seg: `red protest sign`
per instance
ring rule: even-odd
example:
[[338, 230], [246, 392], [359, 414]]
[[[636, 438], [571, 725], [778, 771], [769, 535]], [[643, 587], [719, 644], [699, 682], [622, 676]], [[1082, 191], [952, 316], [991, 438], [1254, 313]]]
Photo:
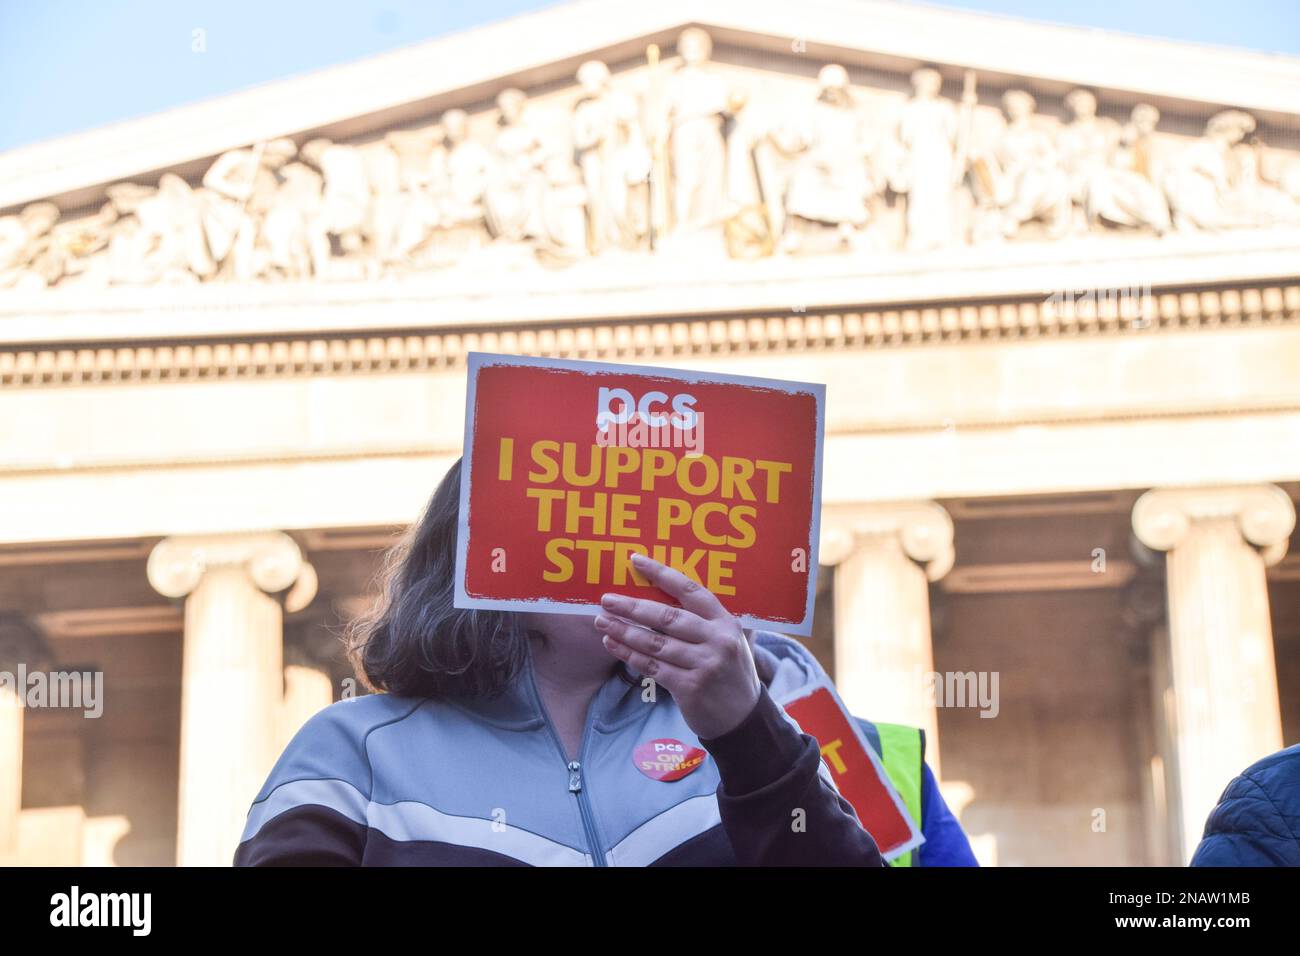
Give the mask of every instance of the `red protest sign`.
[[611, 591], [672, 602], [631, 568], [631, 554], [640, 552], [673, 566], [711, 590], [747, 626], [772, 626], [791, 634], [810, 633], [817, 561], [824, 386], [645, 367], [471, 353], [469, 367], [455, 603], [457, 607], [569, 613], [598, 610], [600, 594]]
[[829, 688], [823, 686], [804, 697], [782, 704], [784, 709], [799, 725], [802, 730], [816, 739], [836, 785], [842, 795], [854, 808], [864, 828], [871, 834], [882, 854], [890, 859], [923, 842], [920, 833], [880, 762]]

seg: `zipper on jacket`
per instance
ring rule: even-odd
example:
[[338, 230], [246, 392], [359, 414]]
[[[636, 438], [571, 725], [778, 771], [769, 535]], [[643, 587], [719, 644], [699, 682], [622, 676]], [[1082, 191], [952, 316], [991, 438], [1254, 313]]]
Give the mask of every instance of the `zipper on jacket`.
[[604, 854], [601, 850], [594, 826], [593, 816], [586, 793], [582, 785], [582, 767], [580, 761], [570, 761], [567, 765], [570, 774], [569, 779], [569, 791], [575, 795], [582, 820], [587, 841], [592, 851], [593, 864], [598, 867], [607, 865]]
[[[533, 691], [547, 729], [569, 773], [568, 790], [575, 797], [590, 855], [594, 866], [608, 866], [607, 862], [595, 830], [594, 817], [587, 793], [582, 784], [582, 766], [580, 760], [570, 761], [562, 743], [550, 720], [530, 668], [529, 678], [533, 686]], [[578, 754], [579, 758], [585, 757], [588, 736], [590, 731], [590, 721], [584, 727]]]

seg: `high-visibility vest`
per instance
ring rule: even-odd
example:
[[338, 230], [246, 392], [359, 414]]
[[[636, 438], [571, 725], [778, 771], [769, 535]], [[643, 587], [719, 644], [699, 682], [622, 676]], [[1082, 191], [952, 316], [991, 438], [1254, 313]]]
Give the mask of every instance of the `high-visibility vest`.
[[[925, 739], [923, 729], [903, 725], [873, 722], [858, 718], [869, 744], [880, 759], [888, 777], [898, 791], [918, 831], [922, 830], [922, 796], [924, 749]], [[913, 866], [915, 850], [910, 850], [891, 860], [890, 866]]]

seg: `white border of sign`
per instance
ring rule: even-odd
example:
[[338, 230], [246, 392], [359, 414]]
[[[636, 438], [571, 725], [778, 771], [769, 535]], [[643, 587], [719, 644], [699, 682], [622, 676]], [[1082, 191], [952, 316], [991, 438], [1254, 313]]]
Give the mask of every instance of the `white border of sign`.
[[472, 480], [471, 455], [478, 372], [484, 367], [506, 365], [555, 368], [591, 373], [613, 371], [622, 374], [638, 374], [690, 383], [712, 382], [774, 389], [794, 394], [809, 393], [815, 397], [817, 413], [809, 562], [804, 618], [798, 622], [772, 621], [747, 615], [736, 615], [744, 627], [768, 629], [803, 637], [811, 634], [818, 568], [825, 409], [825, 385], [649, 366], [470, 352], [467, 357], [467, 391], [458, 525], [454, 606], [458, 608], [569, 614], [600, 611], [600, 606], [545, 600], [505, 600], [472, 598], [464, 590], [467, 564], [469, 499]]

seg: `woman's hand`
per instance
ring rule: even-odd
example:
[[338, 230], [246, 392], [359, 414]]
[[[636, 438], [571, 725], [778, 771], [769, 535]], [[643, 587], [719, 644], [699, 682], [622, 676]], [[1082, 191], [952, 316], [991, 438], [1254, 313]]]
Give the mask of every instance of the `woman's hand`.
[[595, 618], [595, 627], [604, 634], [603, 643], [611, 654], [662, 685], [671, 693], [687, 723], [700, 739], [718, 738], [738, 726], [752, 711], [759, 697], [760, 685], [748, 639], [738, 620], [725, 609], [715, 595], [682, 573], [640, 554], [632, 555], [633, 567], [656, 587], [680, 601], [682, 607], [622, 595], [604, 594], [600, 602], [605, 613]]

